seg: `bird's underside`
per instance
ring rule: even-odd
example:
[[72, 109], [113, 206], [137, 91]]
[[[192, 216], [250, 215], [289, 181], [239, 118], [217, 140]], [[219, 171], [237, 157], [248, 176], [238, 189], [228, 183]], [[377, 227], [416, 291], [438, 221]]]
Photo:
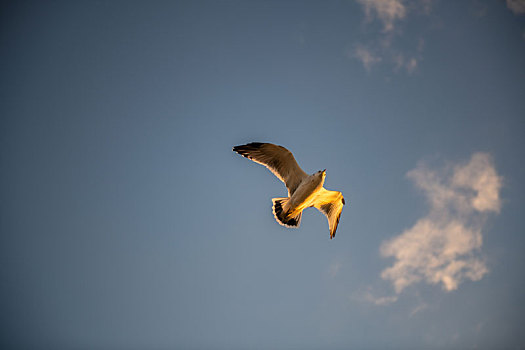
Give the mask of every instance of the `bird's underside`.
[[272, 199], [274, 216], [279, 224], [288, 227], [296, 228], [300, 226], [302, 211], [309, 207], [314, 207], [321, 211], [328, 219], [330, 232], [330, 239], [334, 237], [338, 226], [339, 220], [345, 201], [341, 192], [326, 190], [323, 186], [326, 172], [321, 170], [309, 176], [300, 168], [291, 152], [284, 147], [268, 143], [260, 143], [255, 142], [244, 145], [236, 146], [232, 150], [243, 156], [266, 167], [284, 183], [288, 190], [288, 197]]

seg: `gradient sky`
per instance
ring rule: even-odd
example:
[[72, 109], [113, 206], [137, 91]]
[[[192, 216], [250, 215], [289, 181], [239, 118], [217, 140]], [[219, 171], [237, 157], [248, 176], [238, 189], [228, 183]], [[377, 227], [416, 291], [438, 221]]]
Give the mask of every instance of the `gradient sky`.
[[[478, 349], [521, 349], [525, 347], [525, 235], [525, 5], [524, 1], [350, 0], [344, 1], [178, 1], [168, 2], [68, 1], [2, 2], [0, 13], [0, 279], [1, 346], [5, 349], [393, 349], [401, 348]], [[272, 142], [289, 148], [307, 173], [327, 168], [326, 188], [343, 192], [346, 202], [336, 237], [330, 241], [326, 218], [315, 209], [305, 210], [299, 230], [282, 228], [272, 217], [271, 198], [286, 195], [286, 188], [268, 170], [231, 152], [232, 146], [253, 141]]]

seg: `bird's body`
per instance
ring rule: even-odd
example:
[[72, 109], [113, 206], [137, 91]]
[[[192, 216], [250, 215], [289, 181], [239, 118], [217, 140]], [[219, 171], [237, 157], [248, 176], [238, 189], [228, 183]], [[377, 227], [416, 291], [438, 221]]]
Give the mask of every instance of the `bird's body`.
[[289, 213], [289, 216], [293, 216], [299, 212], [309, 207], [313, 206], [316, 198], [320, 193], [323, 187], [325, 176], [321, 173], [316, 173], [304, 178], [296, 190], [290, 198], [289, 203], [287, 208]]
[[337, 191], [328, 191], [323, 187], [327, 170], [319, 171], [311, 175], [306, 174], [299, 166], [290, 151], [283, 147], [267, 143], [251, 143], [246, 145], [236, 146], [232, 149], [241, 155], [265, 166], [284, 182], [288, 190], [289, 197], [279, 198], [273, 198], [273, 213], [278, 223], [287, 227], [299, 227], [303, 210], [309, 207], [314, 207], [321, 211], [328, 218], [331, 238], [335, 236], [341, 212], [345, 202], [342, 193]]

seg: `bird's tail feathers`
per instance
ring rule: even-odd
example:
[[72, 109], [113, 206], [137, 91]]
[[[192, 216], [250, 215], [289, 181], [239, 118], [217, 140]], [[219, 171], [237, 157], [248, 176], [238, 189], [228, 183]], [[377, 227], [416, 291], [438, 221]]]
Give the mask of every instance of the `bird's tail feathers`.
[[273, 206], [273, 214], [277, 222], [281, 225], [287, 227], [293, 228], [297, 228], [300, 226], [302, 211], [296, 215], [292, 217], [288, 217], [287, 212], [286, 205], [290, 198], [289, 197], [285, 198], [272, 198]]

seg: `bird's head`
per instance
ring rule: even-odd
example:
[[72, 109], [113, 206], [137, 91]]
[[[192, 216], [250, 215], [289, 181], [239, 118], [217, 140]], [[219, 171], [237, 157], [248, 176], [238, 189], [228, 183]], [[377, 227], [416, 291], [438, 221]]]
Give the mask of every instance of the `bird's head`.
[[326, 176], [326, 169], [322, 170], [320, 170], [315, 174], [323, 178], [327, 177]]

